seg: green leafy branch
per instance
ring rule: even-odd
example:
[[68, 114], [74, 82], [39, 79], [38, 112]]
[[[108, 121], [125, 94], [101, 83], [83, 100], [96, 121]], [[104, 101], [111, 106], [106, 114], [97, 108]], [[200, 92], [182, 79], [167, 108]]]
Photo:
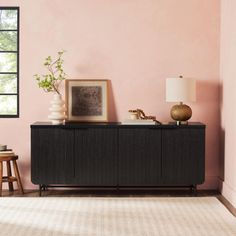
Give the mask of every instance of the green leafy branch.
[[59, 94], [60, 94], [59, 88], [62, 81], [66, 79], [66, 75], [63, 69], [63, 65], [64, 61], [62, 58], [62, 56], [65, 51], [62, 51], [58, 52], [58, 57], [56, 60], [52, 60], [52, 58], [53, 57], [49, 56], [45, 59], [44, 65], [50, 73], [43, 75], [37, 75], [39, 74], [34, 75], [35, 78], [38, 84], [39, 88], [41, 88], [46, 92], [55, 92]]

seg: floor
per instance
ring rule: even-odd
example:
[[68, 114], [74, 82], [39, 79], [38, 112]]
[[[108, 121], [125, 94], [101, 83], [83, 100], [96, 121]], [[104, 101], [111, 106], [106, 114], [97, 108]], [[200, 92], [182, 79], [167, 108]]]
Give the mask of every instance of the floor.
[[[194, 196], [190, 190], [182, 189], [177, 189], [179, 190], [173, 189], [154, 189], [146, 190], [122, 189], [118, 191], [113, 189], [56, 189], [49, 189], [42, 192], [42, 197], [90, 197], [94, 196], [99, 197], [97, 196], [106, 197], [131, 197], [135, 196], [144, 197], [149, 197], [153, 196], [158, 197], [187, 197]], [[207, 190], [198, 190], [197, 195], [199, 197], [215, 196], [219, 199], [232, 214], [236, 217], [236, 210], [218, 191], [212, 190], [213, 191]], [[17, 190], [10, 192], [7, 190], [2, 190], [2, 197], [39, 197], [39, 190], [25, 190], [25, 194], [21, 195]]]
[[138, 196], [130, 197], [77, 197], [7, 197], [0, 198], [1, 210], [0, 218], [1, 226], [0, 235], [11, 236], [42, 236], [63, 236], [67, 235], [100, 236], [142, 236], [146, 235], [173, 236], [207, 236], [236, 236], [236, 219], [215, 196], [205, 197], [142, 197]]

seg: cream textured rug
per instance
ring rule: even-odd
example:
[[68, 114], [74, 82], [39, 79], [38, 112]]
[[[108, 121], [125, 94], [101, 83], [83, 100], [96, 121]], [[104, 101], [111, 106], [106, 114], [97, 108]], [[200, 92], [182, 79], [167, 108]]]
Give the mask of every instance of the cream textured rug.
[[127, 197], [123, 198], [111, 197], [74, 197], [48, 198], [44, 197], [40, 198], [25, 198], [0, 198], [0, 236], [62, 236], [60, 235], [97, 236], [236, 236], [236, 219], [215, 197], [187, 197], [165, 198]]

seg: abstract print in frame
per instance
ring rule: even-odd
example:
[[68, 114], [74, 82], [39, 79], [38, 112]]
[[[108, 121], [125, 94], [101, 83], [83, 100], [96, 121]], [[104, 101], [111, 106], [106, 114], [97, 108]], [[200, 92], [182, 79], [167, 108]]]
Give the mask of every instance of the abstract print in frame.
[[108, 108], [107, 103], [108, 97], [107, 92], [108, 80], [66, 80], [66, 94], [67, 116], [67, 120], [70, 121], [96, 122], [108, 122]]

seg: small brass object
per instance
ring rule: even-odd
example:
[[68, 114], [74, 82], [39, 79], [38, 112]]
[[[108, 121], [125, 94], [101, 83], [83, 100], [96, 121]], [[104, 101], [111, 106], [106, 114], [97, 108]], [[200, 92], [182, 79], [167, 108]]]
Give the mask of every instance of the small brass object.
[[155, 121], [160, 124], [162, 123], [160, 122], [157, 120], [156, 121], [156, 116], [146, 116], [143, 110], [141, 109], [137, 109], [135, 110], [131, 110], [127, 111], [131, 114], [131, 119], [138, 119], [147, 120], [151, 120]]

